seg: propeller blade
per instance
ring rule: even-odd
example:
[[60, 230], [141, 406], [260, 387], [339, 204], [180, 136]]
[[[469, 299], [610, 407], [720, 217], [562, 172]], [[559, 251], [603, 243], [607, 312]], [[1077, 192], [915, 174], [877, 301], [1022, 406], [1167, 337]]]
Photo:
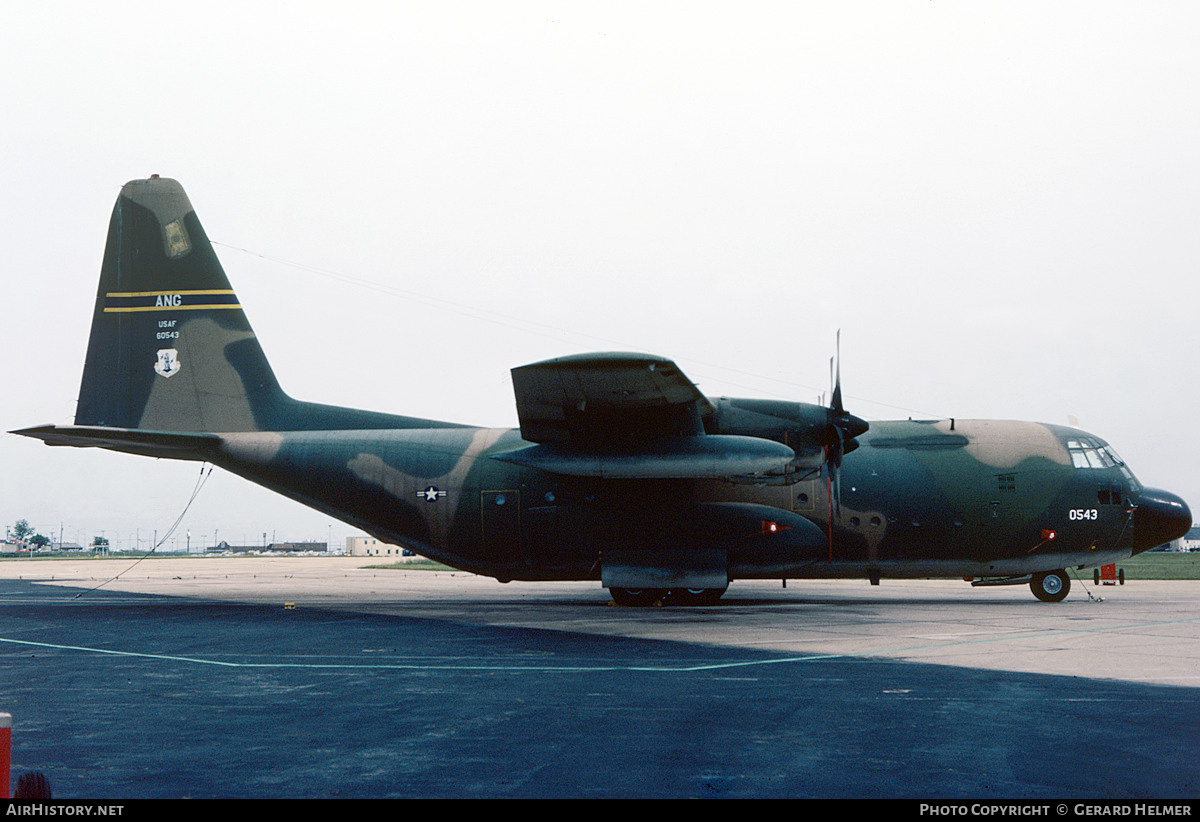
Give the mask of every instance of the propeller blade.
[[845, 451], [844, 434], [840, 427], [836, 428], [838, 437], [836, 449], [836, 459], [832, 463], [831, 467], [833, 479], [833, 492], [834, 512], [836, 516], [840, 518], [841, 496], [841, 464]]
[[[834, 375], [834, 383], [831, 406], [837, 413], [843, 413], [844, 411], [842, 396], [840, 374], [840, 328], [836, 336], [835, 361], [836, 359], [836, 374]], [[833, 362], [831, 359], [831, 371], [833, 368]]]
[[831, 491], [831, 515], [840, 516], [841, 491], [840, 472], [843, 456], [859, 447], [855, 438], [869, 429], [869, 425], [865, 421], [847, 412], [844, 407], [840, 375], [840, 328], [836, 337], [835, 357], [831, 359], [831, 380], [833, 385], [830, 405], [827, 410], [828, 422], [833, 434], [832, 440], [827, 447], [826, 460], [829, 467]]

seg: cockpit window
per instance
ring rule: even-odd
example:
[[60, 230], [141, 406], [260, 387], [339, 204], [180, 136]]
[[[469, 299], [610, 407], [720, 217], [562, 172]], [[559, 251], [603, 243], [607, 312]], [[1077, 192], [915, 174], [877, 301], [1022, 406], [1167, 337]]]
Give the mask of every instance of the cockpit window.
[[1080, 438], [1067, 440], [1067, 445], [1074, 467], [1099, 469], [1113, 467], [1117, 463], [1106, 447], [1093, 440]]
[[1109, 445], [1090, 438], [1081, 437], [1066, 440], [1066, 444], [1074, 467], [1078, 469], [1097, 469], [1118, 468], [1135, 490], [1140, 487], [1133, 475], [1124, 462]]

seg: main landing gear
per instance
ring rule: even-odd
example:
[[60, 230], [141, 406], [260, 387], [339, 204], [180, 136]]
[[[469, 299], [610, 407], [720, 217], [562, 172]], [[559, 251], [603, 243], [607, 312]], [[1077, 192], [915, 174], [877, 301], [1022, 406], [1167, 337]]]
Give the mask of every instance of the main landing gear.
[[715, 604], [723, 595], [727, 589], [723, 588], [695, 589], [661, 589], [609, 588], [609, 593], [617, 605], [633, 607], [646, 607], [661, 601], [663, 605], [696, 606]]
[[1056, 570], [1049, 572], [1034, 574], [1030, 582], [1030, 586], [1035, 597], [1044, 602], [1062, 602], [1070, 591], [1070, 578], [1064, 570]]

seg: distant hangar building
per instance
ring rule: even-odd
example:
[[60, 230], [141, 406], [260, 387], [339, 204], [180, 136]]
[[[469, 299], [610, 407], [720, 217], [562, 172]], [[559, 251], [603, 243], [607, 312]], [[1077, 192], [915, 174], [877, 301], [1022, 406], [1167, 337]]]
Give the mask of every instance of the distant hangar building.
[[371, 537], [359, 536], [347, 537], [346, 544], [346, 553], [352, 556], [384, 557], [400, 561], [420, 559], [417, 555], [410, 550], [400, 546], [383, 542]]
[[1179, 540], [1180, 546], [1180, 550], [1187, 551], [1200, 551], [1200, 525], [1194, 525], [1185, 536]]

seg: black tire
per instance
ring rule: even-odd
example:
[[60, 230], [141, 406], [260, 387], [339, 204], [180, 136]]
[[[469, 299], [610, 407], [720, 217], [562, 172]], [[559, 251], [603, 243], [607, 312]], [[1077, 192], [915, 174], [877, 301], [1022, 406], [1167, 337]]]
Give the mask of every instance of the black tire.
[[51, 792], [48, 780], [42, 772], [25, 772], [18, 778], [16, 788], [12, 799], [52, 799]]
[[644, 607], [652, 605], [662, 599], [667, 592], [662, 589], [609, 588], [613, 600], [617, 605], [631, 607]]
[[704, 606], [716, 604], [724, 594], [727, 589], [707, 588], [709, 589], [670, 589], [663, 604], [686, 606]]
[[1030, 586], [1033, 593], [1039, 600], [1046, 602], [1060, 602], [1066, 598], [1070, 589], [1070, 578], [1063, 569], [1034, 575], [1030, 582]]

